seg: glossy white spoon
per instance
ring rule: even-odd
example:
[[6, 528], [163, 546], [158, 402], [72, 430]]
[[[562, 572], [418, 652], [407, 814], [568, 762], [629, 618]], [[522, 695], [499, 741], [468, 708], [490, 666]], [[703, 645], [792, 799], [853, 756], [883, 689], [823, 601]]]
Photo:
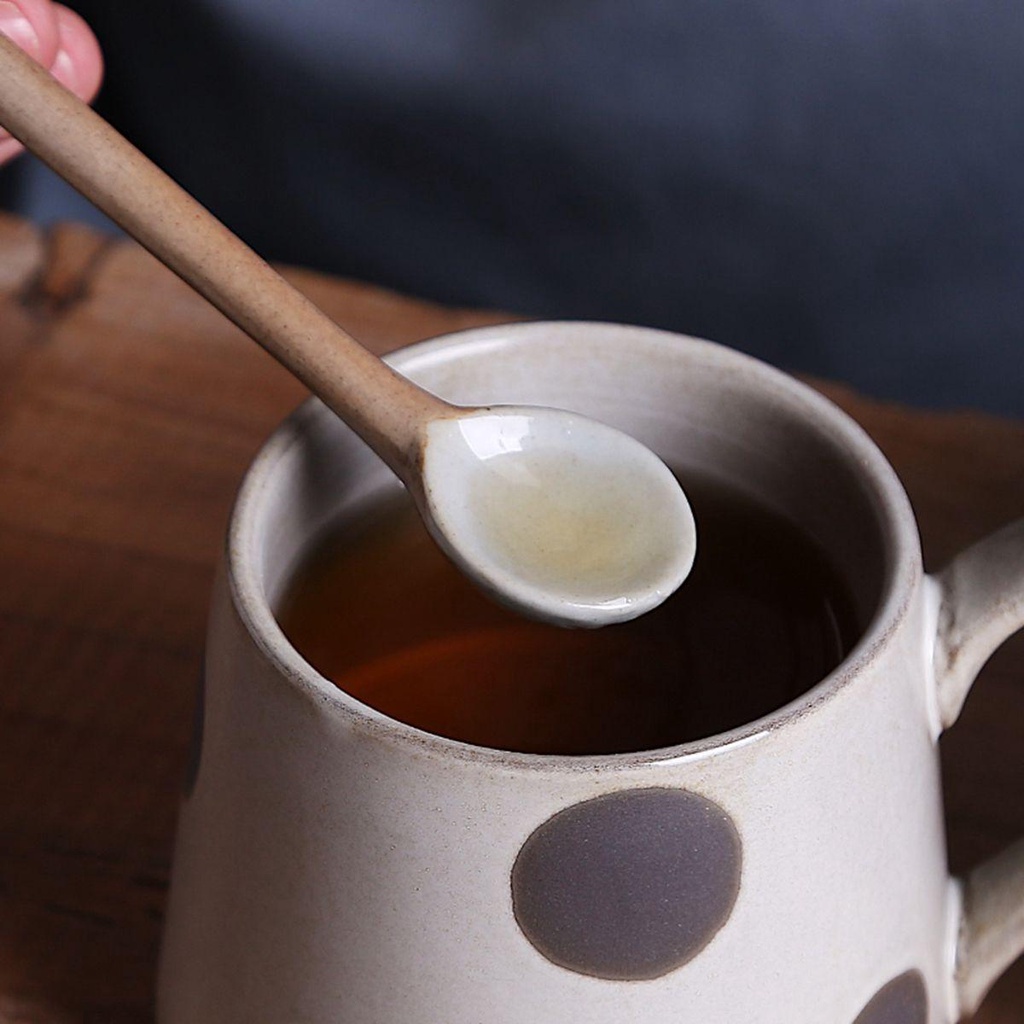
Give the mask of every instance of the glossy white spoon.
[[109, 125], [0, 34], [0, 124], [276, 358], [370, 445], [407, 486], [433, 536], [461, 569], [499, 600], [533, 617], [565, 625], [596, 626], [630, 619], [658, 605], [687, 577], [695, 552], [695, 526], [688, 502], [670, 470], [644, 446], [616, 430], [567, 412], [535, 407], [460, 408], [444, 402], [400, 376], [341, 329]]

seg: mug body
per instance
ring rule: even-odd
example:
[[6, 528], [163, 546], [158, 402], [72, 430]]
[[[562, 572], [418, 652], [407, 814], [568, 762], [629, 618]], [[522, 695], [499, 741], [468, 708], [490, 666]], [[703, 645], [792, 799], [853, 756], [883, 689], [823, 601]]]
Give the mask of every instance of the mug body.
[[787, 1024], [947, 1024], [955, 1018], [950, 982], [958, 898], [946, 872], [936, 740], [939, 731], [928, 672], [935, 609], [907, 499], [886, 461], [859, 428], [816, 393], [762, 364], [712, 344], [643, 329], [591, 324], [523, 324], [472, 331], [412, 347], [392, 358], [401, 371], [448, 400], [463, 404], [542, 404], [572, 409], [632, 433], [674, 467], [731, 480], [794, 521], [824, 547], [847, 583], [863, 630], [840, 667], [790, 704], [723, 734], [655, 751], [580, 757], [514, 754], [439, 738], [381, 715], [317, 674], [291, 646], [274, 620], [274, 606], [309, 542], [397, 484], [365, 446], [317, 402], [306, 403], [268, 442], [242, 485], [215, 594], [193, 764], [181, 813], [159, 979], [160, 1024], [305, 1021], [338, 1024], [564, 1024], [565, 1020]]

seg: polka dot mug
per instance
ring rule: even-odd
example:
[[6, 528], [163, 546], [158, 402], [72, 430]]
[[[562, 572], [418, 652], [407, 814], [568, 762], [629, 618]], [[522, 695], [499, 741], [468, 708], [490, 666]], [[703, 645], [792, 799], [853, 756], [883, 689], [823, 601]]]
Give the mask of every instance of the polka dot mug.
[[865, 627], [839, 668], [787, 705], [718, 735], [659, 750], [582, 757], [510, 753], [445, 739], [388, 718], [323, 679], [290, 646], [273, 617], [274, 601], [303, 548], [325, 525], [393, 483], [384, 467], [320, 405], [308, 402], [266, 444], [242, 486], [215, 595], [188, 791], [182, 807], [159, 978], [159, 1024], [682, 1024], [950, 1024], [969, 1012], [1024, 944], [1024, 847], [1014, 847], [964, 881], [947, 875], [937, 747], [987, 655], [1024, 621], [1024, 523], [1011, 526], [960, 555], [940, 576], [925, 576], [910, 505], [891, 468], [858, 426], [814, 392], [763, 364], [721, 347], [650, 330], [593, 324], [522, 324], [469, 331], [412, 347], [394, 356], [394, 365], [447, 399], [468, 404], [531, 403], [569, 407], [632, 433], [674, 465], [695, 466], [733, 480], [786, 514], [824, 545], [848, 585]]

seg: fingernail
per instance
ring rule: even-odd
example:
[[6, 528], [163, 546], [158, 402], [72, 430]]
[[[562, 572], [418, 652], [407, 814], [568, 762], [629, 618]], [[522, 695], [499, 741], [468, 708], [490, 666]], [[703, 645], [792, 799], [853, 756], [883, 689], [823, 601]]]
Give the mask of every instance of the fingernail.
[[67, 51], [62, 48], [58, 52], [54, 61], [50, 68], [51, 74], [69, 90], [77, 93], [79, 82], [75, 65]]

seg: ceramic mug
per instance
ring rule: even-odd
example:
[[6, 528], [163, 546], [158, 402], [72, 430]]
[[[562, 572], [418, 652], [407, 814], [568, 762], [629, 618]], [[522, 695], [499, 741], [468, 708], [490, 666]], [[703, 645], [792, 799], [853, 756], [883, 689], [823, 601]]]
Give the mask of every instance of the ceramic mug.
[[867, 628], [841, 665], [813, 688], [775, 713], [697, 742], [632, 754], [573, 757], [505, 753], [433, 736], [371, 710], [317, 674], [288, 643], [274, 620], [273, 603], [309, 538], [394, 481], [377, 459], [317, 402], [308, 403], [271, 438], [246, 477], [231, 522], [225, 565], [215, 593], [191, 784], [181, 812], [159, 979], [160, 1024], [566, 1024], [680, 1024], [948, 1024], [971, 1010], [1024, 944], [1024, 850], [1019, 844], [962, 882], [947, 874], [937, 748], [984, 660], [1024, 619], [1024, 524], [1017, 524], [964, 552], [938, 577], [925, 576], [911, 507], [890, 466], [862, 430], [817, 393], [764, 365], [722, 347], [651, 330], [592, 324], [528, 324], [479, 329], [418, 345], [393, 356], [394, 366], [448, 400], [473, 405], [499, 401], [567, 407], [625, 429], [675, 466], [714, 470], [788, 514], [826, 548], [848, 585]]

